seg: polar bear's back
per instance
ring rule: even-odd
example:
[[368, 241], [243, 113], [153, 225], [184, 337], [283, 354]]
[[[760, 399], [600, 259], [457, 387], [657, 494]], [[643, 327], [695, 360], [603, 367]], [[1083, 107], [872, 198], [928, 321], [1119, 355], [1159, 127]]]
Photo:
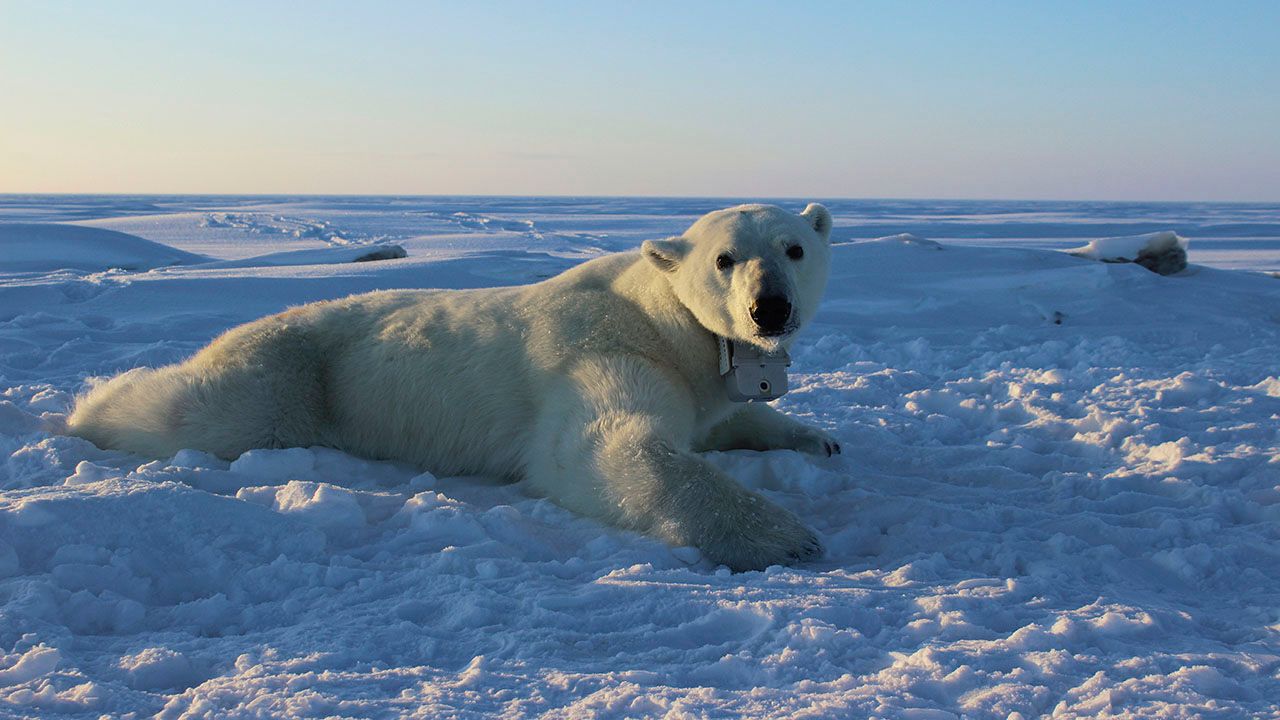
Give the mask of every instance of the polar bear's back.
[[573, 364], [596, 354], [662, 354], [654, 345], [656, 337], [640, 309], [615, 294], [609, 285], [621, 264], [615, 257], [590, 263], [547, 282], [525, 287], [460, 291], [379, 293], [338, 301], [320, 322], [323, 337], [335, 339], [331, 355], [334, 445], [361, 455], [409, 460], [437, 472], [519, 476], [525, 463], [537, 415], [553, 402]]
[[509, 476], [517, 474], [526, 433], [534, 412], [541, 382], [525, 356], [521, 305], [526, 288], [467, 291], [381, 293], [350, 298], [320, 309], [316, 322], [319, 336], [332, 343], [328, 351], [329, 385], [333, 445], [362, 456], [406, 460], [439, 473], [479, 473]]
[[230, 330], [183, 364], [119, 376], [81, 400], [69, 422], [70, 430], [99, 444], [164, 457], [184, 448], [196, 448], [231, 458], [251, 448], [327, 445], [368, 457], [407, 461], [438, 473], [519, 476], [525, 464], [537, 415], [553, 400], [571, 365], [589, 355], [615, 353], [661, 357], [654, 331], [639, 308], [613, 291], [613, 281], [639, 258], [625, 255], [594, 260], [550, 280], [532, 286], [460, 291], [384, 291], [304, 305]]

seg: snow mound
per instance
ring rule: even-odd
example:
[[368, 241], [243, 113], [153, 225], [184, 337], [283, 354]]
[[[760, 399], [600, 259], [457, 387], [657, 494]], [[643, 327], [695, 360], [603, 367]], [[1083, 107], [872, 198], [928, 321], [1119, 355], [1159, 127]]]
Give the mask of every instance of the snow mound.
[[219, 261], [202, 264], [200, 268], [216, 268], [220, 269], [262, 267], [279, 267], [374, 261], [405, 258], [408, 254], [401, 245], [389, 243], [364, 245], [336, 246], [272, 253], [242, 259]]
[[901, 233], [872, 239], [864, 242], [879, 243], [893, 245], [904, 245], [935, 250], [943, 250], [942, 244], [934, 240], [923, 238], [911, 233]]
[[57, 649], [48, 647], [44, 645], [39, 645], [28, 650], [20, 656], [6, 668], [0, 671], [0, 686], [11, 686], [51, 672], [58, 664], [61, 659], [61, 655]]
[[1168, 275], [1186, 269], [1189, 240], [1171, 231], [1164, 231], [1139, 235], [1095, 239], [1084, 246], [1066, 251], [1070, 254], [1091, 259], [1114, 263], [1133, 262], [1159, 274]]
[[0, 272], [45, 272], [57, 270], [103, 271], [115, 268], [127, 270], [144, 270], [173, 265], [187, 265], [205, 262], [208, 258], [118, 231], [54, 223], [0, 223]]
[[197, 675], [188, 658], [182, 654], [166, 648], [150, 647], [142, 650], [135, 654], [123, 656], [117, 665], [127, 677], [130, 687], [141, 690], [154, 690], [170, 688], [186, 688], [196, 683]]

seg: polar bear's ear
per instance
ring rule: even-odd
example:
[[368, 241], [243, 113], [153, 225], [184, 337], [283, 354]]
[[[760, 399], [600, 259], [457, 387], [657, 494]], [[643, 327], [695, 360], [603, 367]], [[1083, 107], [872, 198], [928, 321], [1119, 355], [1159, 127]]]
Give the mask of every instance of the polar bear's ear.
[[823, 205], [816, 203], [810, 203], [801, 214], [818, 235], [825, 240], [829, 240], [833, 222], [831, 214]]
[[665, 272], [674, 272], [689, 250], [689, 242], [682, 237], [675, 237], [662, 240], [647, 240], [641, 245], [643, 256], [661, 270]]

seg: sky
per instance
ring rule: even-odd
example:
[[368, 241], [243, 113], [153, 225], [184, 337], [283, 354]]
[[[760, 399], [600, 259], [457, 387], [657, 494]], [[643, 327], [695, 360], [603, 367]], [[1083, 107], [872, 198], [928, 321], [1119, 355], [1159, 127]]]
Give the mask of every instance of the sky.
[[832, 198], [841, 197], [1280, 201], [1280, 2], [623, 2], [106, 2], [0, 1], [0, 192], [621, 195]]

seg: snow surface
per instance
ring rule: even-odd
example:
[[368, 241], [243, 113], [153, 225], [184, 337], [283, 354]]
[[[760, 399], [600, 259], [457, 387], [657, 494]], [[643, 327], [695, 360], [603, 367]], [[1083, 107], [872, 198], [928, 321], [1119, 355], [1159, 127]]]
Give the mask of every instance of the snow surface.
[[74, 270], [106, 271], [115, 268], [127, 270], [146, 270], [168, 265], [189, 264], [205, 261], [203, 257], [125, 233], [104, 229], [52, 223], [0, 223], [0, 273], [43, 272], [67, 269]]
[[[9, 197], [0, 198], [0, 220], [109, 227], [229, 261], [291, 251], [319, 251], [315, 265], [228, 264], [136, 270], [0, 271], [0, 716], [101, 717], [667, 716], [672, 717], [1280, 717], [1280, 283], [1266, 274], [1206, 267], [1216, 241], [1233, 246], [1221, 265], [1273, 271], [1280, 209], [1257, 206], [1054, 206], [940, 203], [932, 216], [921, 202], [829, 203], [838, 219], [832, 281], [821, 313], [793, 350], [793, 390], [777, 405], [837, 434], [845, 455], [819, 461], [791, 452], [715, 452], [711, 461], [809, 521], [826, 539], [827, 557], [810, 565], [733, 575], [684, 549], [605, 527], [487, 478], [436, 477], [417, 468], [362, 460], [322, 447], [250, 452], [230, 463], [191, 449], [159, 460], [99, 449], [56, 432], [75, 392], [119, 370], [180, 360], [227, 327], [301, 302], [387, 287], [472, 287], [537, 281], [590, 257], [678, 232], [692, 217], [727, 201], [635, 199]], [[1166, 278], [1131, 264], [1104, 264], [1054, 251], [1092, 238], [1168, 230], [1192, 238], [1190, 269]], [[326, 248], [399, 243], [407, 259], [333, 264]]]

